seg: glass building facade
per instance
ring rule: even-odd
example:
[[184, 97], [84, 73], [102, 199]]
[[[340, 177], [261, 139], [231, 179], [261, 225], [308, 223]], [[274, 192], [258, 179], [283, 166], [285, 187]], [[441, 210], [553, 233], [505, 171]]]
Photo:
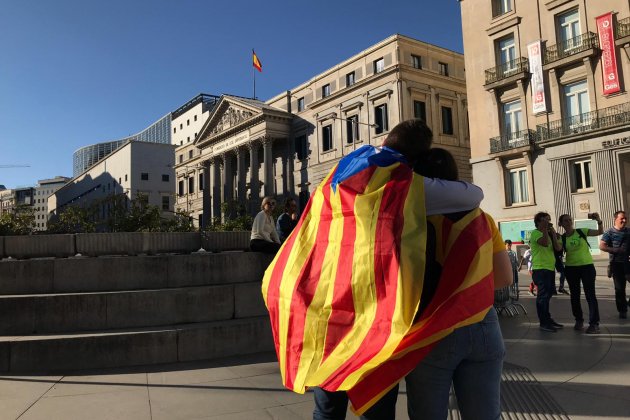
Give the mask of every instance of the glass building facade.
[[139, 133], [122, 139], [100, 143], [83, 147], [75, 151], [73, 155], [73, 177], [77, 177], [90, 167], [110, 154], [128, 141], [141, 141], [145, 142], [171, 144], [171, 114], [169, 113], [156, 122]]

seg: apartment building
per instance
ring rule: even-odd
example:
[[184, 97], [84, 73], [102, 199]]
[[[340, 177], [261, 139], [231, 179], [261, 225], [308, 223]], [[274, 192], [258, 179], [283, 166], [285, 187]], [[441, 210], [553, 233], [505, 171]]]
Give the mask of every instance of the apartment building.
[[266, 195], [297, 197], [302, 209], [311, 193], [338, 160], [364, 144], [380, 145], [392, 127], [404, 120], [415, 117], [425, 119], [434, 132], [434, 144], [448, 149], [456, 156], [462, 179], [471, 179], [468, 124], [464, 61], [462, 54], [401, 35], [393, 35], [340, 63], [294, 88], [265, 101], [224, 94], [213, 109], [194, 143], [199, 153], [192, 149], [176, 159], [176, 172], [186, 175], [178, 178], [177, 192], [200, 225], [210, 217], [221, 217], [221, 203], [237, 203], [241, 210], [251, 214], [260, 210], [260, 200]]
[[48, 208], [48, 197], [68, 182], [72, 178], [61, 176], [57, 176], [53, 178], [40, 180], [34, 190], [34, 195], [33, 204], [35, 220], [34, 223], [34, 229], [38, 231], [43, 231], [47, 230], [48, 216], [49, 213]]
[[614, 211], [630, 207], [630, 106], [627, 88], [630, 79], [630, 5], [628, 1], [612, 0], [460, 0], [464, 45], [468, 106], [471, 123], [470, 130], [473, 180], [485, 190], [484, 208], [499, 221], [503, 237], [517, 242], [526, 240], [533, 227], [533, 215], [539, 211], [548, 211], [554, 220], [563, 213], [574, 215], [578, 226], [588, 226], [587, 213], [599, 212], [607, 225], [611, 225]]

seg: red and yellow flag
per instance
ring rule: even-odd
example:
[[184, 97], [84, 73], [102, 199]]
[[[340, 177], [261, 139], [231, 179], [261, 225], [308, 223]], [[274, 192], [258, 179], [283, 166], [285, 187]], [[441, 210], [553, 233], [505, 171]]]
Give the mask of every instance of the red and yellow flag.
[[308, 386], [320, 386], [328, 390], [349, 390], [369, 372], [388, 360], [412, 325], [422, 292], [426, 231], [423, 178], [415, 174], [399, 155], [386, 149], [381, 151], [371, 146], [364, 146], [342, 160], [319, 186], [311, 198], [296, 228], [286, 241], [265, 273], [262, 290], [269, 312], [283, 383], [289, 389], [302, 394]]
[[[434, 296], [388, 360], [373, 370], [348, 392], [353, 410], [360, 415], [373, 405], [379, 398], [412, 370], [430, 351], [439, 341], [455, 329], [481, 321], [492, 306], [494, 298], [493, 261], [493, 229], [496, 230], [494, 220], [477, 208], [455, 223], [444, 216], [429, 216], [429, 221], [436, 229], [436, 258], [442, 269], [437, 289]], [[382, 384], [389, 384], [386, 389]]]
[[253, 62], [253, 66], [260, 72], [262, 72], [262, 65], [254, 50], [252, 48], [252, 54], [253, 54], [252, 58]]

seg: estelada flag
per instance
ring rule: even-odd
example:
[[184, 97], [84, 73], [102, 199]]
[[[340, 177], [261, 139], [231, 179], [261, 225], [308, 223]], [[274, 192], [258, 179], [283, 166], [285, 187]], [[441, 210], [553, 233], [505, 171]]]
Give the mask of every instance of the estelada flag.
[[253, 54], [252, 58], [253, 62], [253, 66], [260, 72], [262, 72], [262, 65], [254, 50], [252, 48], [252, 54]]
[[436, 259], [442, 268], [435, 293], [429, 302], [422, 304], [423, 310], [418, 315], [416, 321], [389, 359], [368, 374], [348, 392], [353, 410], [358, 414], [362, 414], [418, 364], [442, 338], [449, 334], [455, 329], [481, 321], [492, 307], [494, 298], [493, 257], [493, 240], [503, 243], [497, 230], [495, 221], [480, 209], [475, 209], [456, 222], [442, 216], [431, 216], [427, 219], [436, 229]]
[[[296, 227], [280, 249], [264, 276], [262, 291], [269, 313], [283, 384], [294, 392], [303, 393], [308, 386], [319, 386], [330, 391], [351, 389], [364, 377], [388, 360], [412, 327], [422, 292], [425, 266], [426, 224], [423, 177], [414, 173], [401, 155], [390, 149], [364, 146], [339, 161], [313, 194]], [[385, 383], [382, 388], [389, 389], [393, 384]]]

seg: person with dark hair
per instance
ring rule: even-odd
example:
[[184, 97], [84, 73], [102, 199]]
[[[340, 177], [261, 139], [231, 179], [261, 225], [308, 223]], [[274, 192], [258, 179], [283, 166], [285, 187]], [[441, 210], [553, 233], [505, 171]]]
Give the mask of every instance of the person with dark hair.
[[276, 228], [280, 241], [283, 243], [296, 226], [298, 222], [298, 208], [296, 200], [292, 198], [286, 198], [284, 205], [284, 210], [282, 214], [278, 217], [276, 224]]
[[519, 297], [518, 280], [518, 275], [519, 265], [518, 258], [516, 252], [512, 250], [512, 240], [508, 239], [504, 241], [506, 251], [510, 260], [512, 268], [513, 284], [515, 285], [516, 293], [516, 301]]
[[[456, 329], [440, 341], [406, 378], [408, 402], [408, 414], [411, 419], [427, 418], [431, 419], [446, 418], [451, 384], [454, 388], [461, 415], [465, 418], [497, 419], [500, 415], [500, 387], [502, 366], [505, 349], [496, 311], [490, 305], [489, 309], [480, 321]], [[456, 284], [464, 279], [442, 278], [442, 272], [450, 267], [440, 265], [449, 260], [443, 254], [449, 243], [449, 255], [466, 255], [467, 241], [455, 241], [458, 230], [465, 231], [466, 221], [478, 220], [475, 215], [484, 219], [487, 228], [491, 233], [492, 247], [478, 254], [478, 265], [486, 263], [492, 268], [494, 276], [494, 288], [498, 289], [512, 284], [513, 270], [503, 240], [494, 220], [479, 208], [440, 216], [428, 217], [429, 227], [442, 231], [438, 226], [457, 226], [457, 229], [450, 229], [449, 239], [445, 239], [442, 235], [435, 235], [433, 247], [438, 251], [432, 253], [436, 260], [430, 261], [428, 248], [423, 294], [417, 318], [422, 316], [424, 310], [431, 306], [430, 302], [438, 290], [445, 291], [442, 282], [452, 281]], [[455, 180], [459, 177], [456, 163], [451, 153], [444, 149], [434, 148], [419, 159], [413, 170], [426, 177], [441, 177], [447, 180]], [[474, 311], [470, 302], [462, 300], [457, 311]], [[492, 289], [479, 289], [486, 294], [489, 302], [494, 300]]]
[[582, 331], [584, 323], [583, 313], [580, 302], [581, 288], [580, 281], [583, 286], [585, 296], [589, 309], [589, 326], [586, 331], [587, 334], [596, 334], [600, 333], [598, 304], [595, 291], [595, 285], [596, 271], [590, 251], [590, 246], [587, 240], [587, 236], [597, 236], [603, 234], [603, 224], [598, 213], [592, 213], [591, 217], [598, 222], [598, 229], [574, 228], [572, 216], [565, 214], [561, 215], [558, 223], [565, 231], [562, 236], [562, 246], [566, 254], [566, 279], [569, 286], [572, 312], [576, 321], [574, 327], [575, 331]]
[[261, 210], [256, 216], [252, 224], [252, 228], [250, 240], [250, 247], [252, 251], [274, 254], [280, 249], [280, 240], [276, 231], [272, 213], [276, 204], [276, 200], [272, 197], [268, 196], [263, 198], [261, 205]]
[[615, 291], [615, 300], [620, 319], [626, 319], [630, 301], [626, 297], [626, 283], [630, 281], [630, 264], [629, 260], [630, 242], [630, 229], [626, 228], [627, 220], [625, 211], [618, 211], [614, 213], [614, 226], [606, 231], [601, 238], [599, 248], [601, 250], [609, 253], [609, 263], [612, 273]]
[[554, 253], [562, 249], [552, 224], [550, 215], [545, 212], [540, 212], [535, 215], [534, 221], [536, 229], [531, 232], [530, 240], [530, 244], [532, 255], [532, 278], [538, 289], [536, 300], [536, 307], [540, 325], [540, 330], [548, 332], [555, 332], [563, 326], [552, 319], [549, 308], [553, 290], [555, 290], [555, 257]]

